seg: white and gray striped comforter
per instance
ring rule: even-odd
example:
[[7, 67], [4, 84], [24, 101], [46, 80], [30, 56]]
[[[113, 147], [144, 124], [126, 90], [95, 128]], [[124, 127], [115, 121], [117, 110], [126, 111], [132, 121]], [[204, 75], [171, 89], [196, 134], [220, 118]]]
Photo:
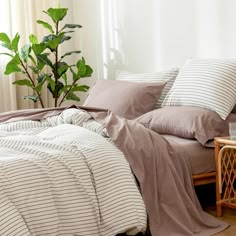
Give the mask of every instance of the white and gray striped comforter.
[[32, 121], [21, 121], [10, 123], [0, 124], [0, 236], [7, 236], [60, 236], [89, 236], [104, 235], [111, 236], [123, 232], [134, 234], [140, 231], [145, 231], [146, 225], [146, 213], [143, 201], [136, 185], [128, 163], [121, 152], [112, 144], [106, 134], [106, 130], [98, 123], [93, 120], [90, 115], [77, 109], [69, 109], [64, 111], [58, 116], [48, 118], [40, 122]]

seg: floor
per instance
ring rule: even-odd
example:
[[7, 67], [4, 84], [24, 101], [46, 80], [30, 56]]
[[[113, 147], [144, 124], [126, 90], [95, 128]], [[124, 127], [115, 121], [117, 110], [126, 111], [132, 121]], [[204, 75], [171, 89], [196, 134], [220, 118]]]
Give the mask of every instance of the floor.
[[[218, 219], [220, 219], [230, 224], [231, 226], [227, 229], [224, 231], [220, 233], [216, 234], [216, 236], [236, 236], [236, 210], [226, 209], [227, 208], [223, 209], [223, 216]], [[215, 215], [215, 210], [207, 210], [210, 214]]]
[[[195, 188], [196, 192], [204, 210], [205, 210], [209, 213], [215, 216], [216, 213], [215, 208], [215, 185], [213, 184], [214, 185], [210, 185], [200, 186]], [[216, 236], [236, 236], [236, 212], [235, 208], [234, 210], [226, 208], [223, 208], [223, 213], [222, 217], [218, 218], [230, 224], [231, 226], [223, 232], [216, 234]]]

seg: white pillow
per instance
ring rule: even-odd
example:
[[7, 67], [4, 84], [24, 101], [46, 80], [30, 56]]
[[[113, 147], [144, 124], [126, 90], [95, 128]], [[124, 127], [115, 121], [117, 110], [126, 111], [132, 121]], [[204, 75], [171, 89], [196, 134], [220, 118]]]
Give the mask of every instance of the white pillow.
[[119, 80], [135, 82], [148, 82], [152, 83], [161, 82], [166, 82], [166, 84], [163, 90], [162, 91], [161, 95], [155, 106], [155, 109], [160, 108], [163, 101], [166, 95], [167, 95], [173, 84], [175, 79], [178, 74], [178, 68], [174, 68], [169, 70], [152, 73], [134, 73], [122, 70], [123, 71], [117, 71], [116, 75], [116, 79]]
[[236, 60], [230, 59], [226, 60], [220, 59], [191, 59], [186, 62], [180, 71], [176, 79], [174, 84], [163, 102], [161, 107], [168, 106], [195, 106], [209, 109], [214, 111], [218, 113], [222, 119], [226, 119], [232, 110], [235, 104], [236, 100]]

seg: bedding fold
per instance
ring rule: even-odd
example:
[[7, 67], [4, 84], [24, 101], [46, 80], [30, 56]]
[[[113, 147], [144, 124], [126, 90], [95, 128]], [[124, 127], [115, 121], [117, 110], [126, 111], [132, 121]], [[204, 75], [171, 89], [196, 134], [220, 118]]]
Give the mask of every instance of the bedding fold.
[[140, 185], [141, 191], [148, 213], [150, 229], [153, 236], [189, 236], [193, 235], [206, 236], [212, 235], [225, 229], [230, 225], [219, 220], [203, 211], [195, 193], [192, 180], [192, 175], [190, 162], [183, 156], [184, 152], [177, 147], [174, 150], [171, 146], [162, 136], [155, 132], [134, 121], [126, 120], [115, 115], [110, 112], [103, 112], [103, 117], [101, 114], [93, 113], [94, 118], [97, 119], [104, 124], [109, 135], [117, 146], [125, 155]]

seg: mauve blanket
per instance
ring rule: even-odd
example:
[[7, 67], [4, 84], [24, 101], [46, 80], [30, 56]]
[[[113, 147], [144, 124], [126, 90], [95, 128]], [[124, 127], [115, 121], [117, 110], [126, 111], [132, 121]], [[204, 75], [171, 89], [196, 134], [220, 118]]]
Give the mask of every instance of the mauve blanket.
[[[84, 106], [83, 109], [88, 111], [94, 118], [105, 126], [109, 135], [118, 148], [124, 153], [139, 183], [144, 202], [148, 213], [150, 229], [152, 236], [186, 236], [197, 235], [206, 236], [215, 234], [227, 228], [228, 224], [218, 220], [202, 210], [195, 193], [192, 181], [192, 175], [190, 165], [186, 158], [183, 158], [184, 153], [177, 149], [173, 150], [167, 141], [158, 134], [138, 123], [134, 121], [124, 119], [115, 115], [108, 111], [104, 111], [97, 109], [86, 109]], [[14, 117], [14, 120], [27, 119], [41, 119], [54, 114], [63, 110], [62, 108], [58, 110], [51, 109], [47, 110], [39, 110], [27, 112], [16, 112], [0, 115], [0, 122], [7, 122]]]

